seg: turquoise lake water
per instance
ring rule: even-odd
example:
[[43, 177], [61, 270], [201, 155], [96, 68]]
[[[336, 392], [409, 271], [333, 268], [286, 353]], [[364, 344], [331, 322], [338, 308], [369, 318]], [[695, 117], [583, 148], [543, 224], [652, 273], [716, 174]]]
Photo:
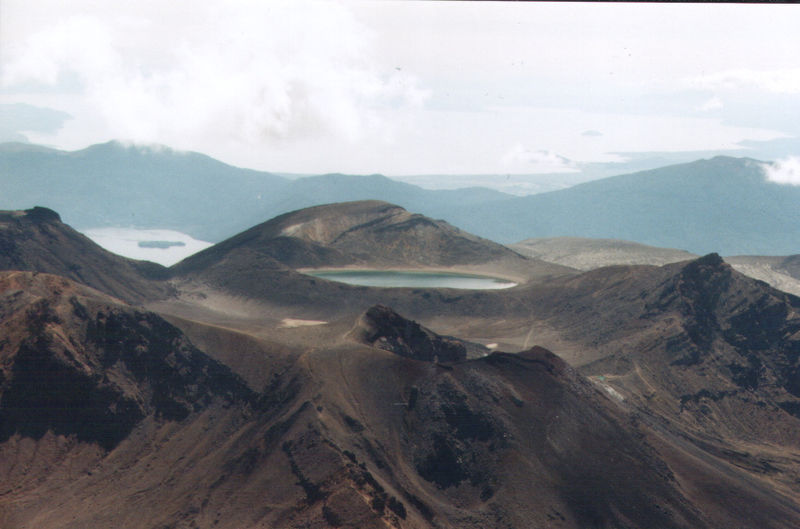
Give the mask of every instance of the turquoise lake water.
[[406, 271], [362, 270], [324, 270], [322, 271], [305, 271], [307, 275], [354, 285], [378, 287], [450, 288], [467, 289], [500, 289], [513, 287], [518, 284], [507, 280], [486, 276], [450, 273]]

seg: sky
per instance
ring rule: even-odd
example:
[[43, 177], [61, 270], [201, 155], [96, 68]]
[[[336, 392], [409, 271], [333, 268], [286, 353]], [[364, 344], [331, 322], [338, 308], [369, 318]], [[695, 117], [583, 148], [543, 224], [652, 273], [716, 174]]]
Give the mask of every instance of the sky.
[[772, 177], [787, 184], [800, 185], [800, 5], [703, 4], [436, 2], [269, 2], [0, 0], [0, 141], [26, 141], [72, 151], [111, 140], [202, 152], [233, 165], [280, 173], [318, 174], [333, 172], [396, 175], [429, 187], [484, 185], [502, 188], [500, 175], [534, 175], [514, 181], [523, 192], [542, 177], [570, 182], [720, 154], [776, 161]]

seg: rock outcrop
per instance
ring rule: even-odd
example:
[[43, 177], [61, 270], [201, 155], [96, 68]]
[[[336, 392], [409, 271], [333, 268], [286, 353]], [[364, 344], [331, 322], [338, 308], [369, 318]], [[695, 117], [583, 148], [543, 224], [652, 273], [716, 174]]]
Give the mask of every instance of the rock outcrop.
[[467, 356], [467, 348], [464, 343], [454, 338], [441, 336], [415, 322], [401, 316], [388, 307], [381, 305], [376, 305], [365, 312], [351, 332], [351, 336], [358, 341], [406, 357], [424, 361], [453, 362], [464, 360]]
[[244, 383], [226, 367], [216, 362], [192, 346], [179, 330], [155, 314], [133, 309], [97, 292], [60, 277], [27, 272], [0, 272], [0, 334], [3, 338], [0, 342], [0, 443], [15, 434], [39, 439], [49, 431], [59, 435], [74, 435], [80, 441], [95, 443], [109, 451], [127, 437], [135, 426], [149, 414], [170, 421], [178, 421], [203, 408], [216, 398], [242, 402], [255, 399]]

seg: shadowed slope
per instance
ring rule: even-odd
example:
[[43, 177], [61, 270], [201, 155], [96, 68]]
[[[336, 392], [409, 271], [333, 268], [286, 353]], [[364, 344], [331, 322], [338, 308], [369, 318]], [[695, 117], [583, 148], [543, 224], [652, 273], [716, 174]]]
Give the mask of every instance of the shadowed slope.
[[365, 312], [348, 335], [359, 342], [392, 352], [399, 355], [424, 361], [454, 362], [466, 359], [468, 351], [474, 354], [485, 354], [489, 350], [477, 344], [473, 344], [450, 337], [443, 337], [420, 325], [399, 315], [390, 308], [382, 305], [376, 305]]
[[665, 421], [709, 452], [723, 456], [799, 499], [797, 488], [800, 420], [800, 381], [800, 299], [736, 272], [714, 253], [698, 260], [659, 267], [609, 267], [546, 286], [534, 286], [528, 290], [536, 318], [560, 335], [551, 346], [563, 351], [565, 358], [587, 375], [591, 375], [641, 413]]
[[166, 279], [166, 269], [154, 263], [132, 260], [112, 254], [60, 221], [58, 214], [48, 209], [38, 207], [25, 211], [0, 211], [0, 270], [25, 270], [57, 274], [87, 285], [127, 301], [139, 302], [144, 299], [163, 296], [169, 289], [158, 280]]
[[[786, 529], [797, 526], [800, 515], [723, 463], [723, 471], [692, 459], [681, 443], [660, 435], [634, 419], [555, 355], [538, 347], [517, 355], [498, 353], [480, 359], [437, 365], [345, 340], [291, 353], [290, 362], [279, 362], [257, 400], [238, 378], [189, 345], [179, 331], [159, 318], [121, 305], [90, 289], [47, 274], [7, 272], [2, 275], [3, 304], [2, 395], [0, 399], [5, 435], [0, 445], [0, 483], [13, 484], [0, 488], [0, 520], [3, 526], [72, 529], [91, 527], [213, 527], [231, 529], [263, 527], [437, 528], [474, 529], [489, 527], [646, 527], [700, 529], [729, 525], [735, 502], [752, 506], [742, 526]], [[60, 374], [34, 381], [26, 363], [29, 348], [37, 353], [36, 367]], [[89, 424], [119, 425], [121, 434], [105, 444]], [[726, 487], [712, 498], [692, 493], [706, 479]], [[401, 335], [409, 356], [425, 356], [425, 349]], [[422, 330], [416, 323], [393, 316], [381, 313], [397, 325]], [[222, 329], [218, 340], [205, 340], [223, 348], [229, 332]], [[428, 344], [443, 340], [432, 331], [423, 331]], [[65, 404], [72, 412], [48, 413]], [[31, 383], [44, 391], [22, 391]], [[89, 413], [86, 422], [70, 413]], [[110, 452], [91, 451], [98, 443]], [[41, 406], [43, 397], [56, 407]]]
[[209, 403], [216, 396], [237, 400], [252, 399], [244, 384], [223, 367], [192, 347], [179, 331], [154, 314], [139, 312], [93, 290], [56, 276], [23, 272], [1, 272], [0, 277], [0, 312], [2, 316], [0, 354], [0, 440], [4, 441], [14, 434], [41, 438], [48, 430], [63, 435], [76, 435], [79, 440], [96, 443], [109, 450], [124, 439], [141, 420], [152, 414], [168, 420], [181, 420]]
[[[366, 467], [389, 495], [396, 494], [408, 511], [443, 527], [542, 527], [554, 524], [563, 527], [717, 527], [733, 520], [725, 515], [745, 495], [758, 512], [745, 522], [745, 526], [791, 527], [800, 514], [773, 499], [765, 486], [751, 487], [744, 477], [722, 463], [728, 475], [692, 460], [674, 439], [667, 441], [633, 419], [552, 353], [538, 347], [516, 355], [499, 353], [445, 367], [391, 355], [376, 355], [367, 350], [339, 347], [335, 356], [328, 352], [314, 356], [316, 377], [327, 386], [336, 385], [337, 401], [327, 404], [327, 431], [336, 431], [330, 420], [338, 414], [348, 436], [336, 442], [352, 453], [352, 461]], [[679, 489], [709, 479], [724, 483], [728, 489], [712, 500], [699, 501]], [[671, 449], [669, 462], [646, 441], [650, 438]], [[703, 513], [712, 506], [717, 514], [706, 517]], [[680, 477], [672, 474], [671, 467], [680, 468]]]

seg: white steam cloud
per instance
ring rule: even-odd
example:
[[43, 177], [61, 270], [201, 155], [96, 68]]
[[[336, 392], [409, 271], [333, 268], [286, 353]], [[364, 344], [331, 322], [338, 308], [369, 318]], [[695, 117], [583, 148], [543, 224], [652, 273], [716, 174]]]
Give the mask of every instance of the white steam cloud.
[[77, 81], [104, 118], [121, 137], [138, 142], [167, 144], [182, 148], [216, 142], [244, 141], [255, 146], [306, 138], [333, 137], [355, 142], [384, 128], [380, 109], [420, 105], [428, 95], [418, 87], [414, 77], [400, 70], [380, 68], [371, 51], [371, 34], [343, 5], [327, 2], [313, 3], [300, 10], [296, 2], [248, 4], [246, 11], [236, 4], [225, 4], [225, 9], [211, 8], [201, 16], [193, 14], [193, 23], [175, 29], [172, 42], [161, 48], [140, 45], [150, 31], [163, 35], [158, 20], [122, 18], [113, 25], [92, 17], [73, 16], [41, 31], [10, 49], [2, 73], [2, 86], [7, 87], [33, 82], [57, 88], [67, 80]]
[[800, 68], [786, 68], [771, 70], [737, 69], [718, 72], [689, 80], [689, 86], [712, 90], [736, 90], [744, 88], [755, 88], [776, 94], [800, 94]]
[[764, 164], [763, 169], [766, 179], [771, 182], [785, 185], [800, 186], [800, 157], [792, 156], [776, 161], [771, 164]]
[[524, 164], [526, 172], [540, 173], [574, 172], [579, 171], [574, 162], [550, 150], [535, 150], [524, 147], [522, 144], [516, 144], [503, 156], [501, 161], [504, 166], [517, 166], [520, 164]]
[[696, 110], [703, 112], [708, 112], [721, 109], [725, 106], [723, 102], [719, 97], [714, 96], [697, 107], [696, 106]]

